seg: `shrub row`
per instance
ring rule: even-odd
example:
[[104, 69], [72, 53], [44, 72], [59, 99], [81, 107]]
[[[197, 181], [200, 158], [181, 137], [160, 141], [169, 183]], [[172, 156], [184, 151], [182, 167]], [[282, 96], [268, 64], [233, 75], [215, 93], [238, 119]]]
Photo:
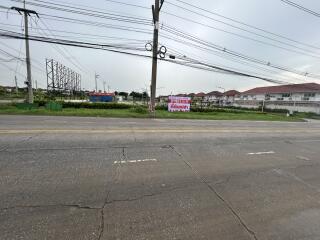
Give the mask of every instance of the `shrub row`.
[[[98, 109], [128, 109], [132, 108], [132, 106], [127, 104], [119, 103], [100, 103], [82, 102], [56, 102], [60, 104], [61, 104], [63, 108], [79, 108]], [[37, 101], [36, 103], [40, 106], [47, 106], [45, 105], [49, 102], [47, 101]]]

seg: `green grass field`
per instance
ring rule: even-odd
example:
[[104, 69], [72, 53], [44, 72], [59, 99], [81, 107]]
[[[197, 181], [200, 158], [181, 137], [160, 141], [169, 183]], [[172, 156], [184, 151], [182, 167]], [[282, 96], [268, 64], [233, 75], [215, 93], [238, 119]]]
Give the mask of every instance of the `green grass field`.
[[[54, 111], [48, 110], [42, 107], [35, 109], [29, 110], [19, 109], [14, 106], [0, 106], [0, 114], [23, 115], [40, 115], [63, 116], [70, 116], [93, 117], [99, 117], [130, 118], [148, 118], [149, 114], [145, 112], [138, 112], [133, 109], [106, 109], [66, 108], [62, 109], [62, 111]], [[187, 113], [179, 112], [172, 113], [164, 110], [159, 110], [155, 113], [157, 118], [177, 119], [191, 119], [214, 120], [243, 120], [266, 121], [303, 121], [303, 115], [293, 116], [288, 117], [284, 114], [278, 113], [266, 113], [242, 111], [236, 112], [210, 112], [206, 113], [198, 112], [185, 112]]]

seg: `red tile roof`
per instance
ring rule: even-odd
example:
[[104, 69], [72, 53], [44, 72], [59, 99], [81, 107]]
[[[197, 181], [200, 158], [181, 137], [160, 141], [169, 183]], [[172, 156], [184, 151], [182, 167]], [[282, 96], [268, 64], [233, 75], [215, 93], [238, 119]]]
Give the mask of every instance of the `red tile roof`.
[[222, 93], [218, 91], [213, 91], [208, 93], [207, 92], [206, 96], [214, 96], [219, 97], [223, 96], [223, 93]]
[[227, 91], [222, 95], [230, 97], [228, 96], [234, 96], [240, 94], [240, 92], [235, 90], [231, 90]]
[[193, 96], [198, 97], [204, 97], [206, 94], [202, 92], [196, 94]]
[[174, 96], [182, 97], [186, 97], [188, 95], [184, 94], [178, 94]]
[[270, 94], [283, 93], [303, 93], [316, 92], [320, 92], [320, 84], [312, 83], [308, 83], [304, 84], [299, 84], [283, 85], [277, 86], [263, 87], [259, 87], [251, 89], [242, 93], [243, 94], [251, 95], [256, 94], [267, 94], [272, 93]]

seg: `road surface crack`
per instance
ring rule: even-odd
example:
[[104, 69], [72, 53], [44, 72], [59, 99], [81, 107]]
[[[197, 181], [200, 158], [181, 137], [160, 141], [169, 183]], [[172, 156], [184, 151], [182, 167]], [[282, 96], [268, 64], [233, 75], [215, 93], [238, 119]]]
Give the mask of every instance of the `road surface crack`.
[[15, 209], [22, 208], [20, 209], [27, 208], [49, 208], [60, 207], [71, 208], [75, 208], [89, 210], [97, 210], [102, 209], [99, 207], [83, 206], [79, 204], [54, 204], [50, 205], [18, 205], [10, 207], [0, 208], [1, 211], [3, 211]]
[[[38, 134], [36, 134], [32, 136], [26, 137], [28, 138], [22, 139], [23, 140], [17, 142], [15, 145], [15, 146], [22, 143], [30, 141], [31, 139], [40, 135], [40, 133]], [[1, 149], [0, 148], [0, 152], [4, 152], [8, 150], [10, 147], [10, 145], [8, 145], [6, 146]]]
[[100, 211], [101, 216], [99, 228], [99, 233], [98, 240], [100, 240], [102, 237], [104, 233], [105, 218], [104, 213], [104, 209], [109, 202], [110, 195], [112, 190], [112, 186], [116, 184], [120, 177], [121, 160], [122, 161], [123, 161], [127, 158], [125, 150], [125, 147], [121, 147], [121, 154], [120, 159], [121, 159], [120, 163], [116, 165], [116, 168], [114, 172], [113, 176], [111, 180], [111, 184], [109, 189], [106, 194], [106, 198], [105, 199], [102, 207], [100, 208], [101, 212]]
[[187, 165], [192, 171], [197, 178], [204, 184], [208, 187], [210, 191], [214, 193], [220, 200], [231, 212], [253, 239], [258, 240], [258, 239], [255, 232], [249, 228], [242, 218], [241, 217], [233, 207], [229, 204], [227, 200], [225, 200], [221, 194], [212, 186], [210, 184], [205, 178], [201, 177], [201, 176], [197, 170], [192, 166], [192, 164], [183, 157], [183, 154], [176, 150], [176, 149], [174, 146], [170, 145], [170, 148], [179, 156], [180, 156], [185, 165]]

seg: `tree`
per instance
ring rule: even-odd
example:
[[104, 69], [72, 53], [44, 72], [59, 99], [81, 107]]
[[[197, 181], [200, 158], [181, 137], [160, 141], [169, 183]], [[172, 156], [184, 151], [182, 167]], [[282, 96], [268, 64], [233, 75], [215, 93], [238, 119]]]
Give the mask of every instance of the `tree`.
[[136, 99], [142, 99], [143, 94], [138, 92], [133, 91], [130, 93], [130, 97], [131, 96]]
[[144, 98], [148, 98], [149, 96], [147, 92], [146, 91], [142, 93], [142, 97]]
[[126, 101], [129, 94], [126, 92], [119, 92], [120, 93], [117, 95], [122, 96], [125, 98]]

